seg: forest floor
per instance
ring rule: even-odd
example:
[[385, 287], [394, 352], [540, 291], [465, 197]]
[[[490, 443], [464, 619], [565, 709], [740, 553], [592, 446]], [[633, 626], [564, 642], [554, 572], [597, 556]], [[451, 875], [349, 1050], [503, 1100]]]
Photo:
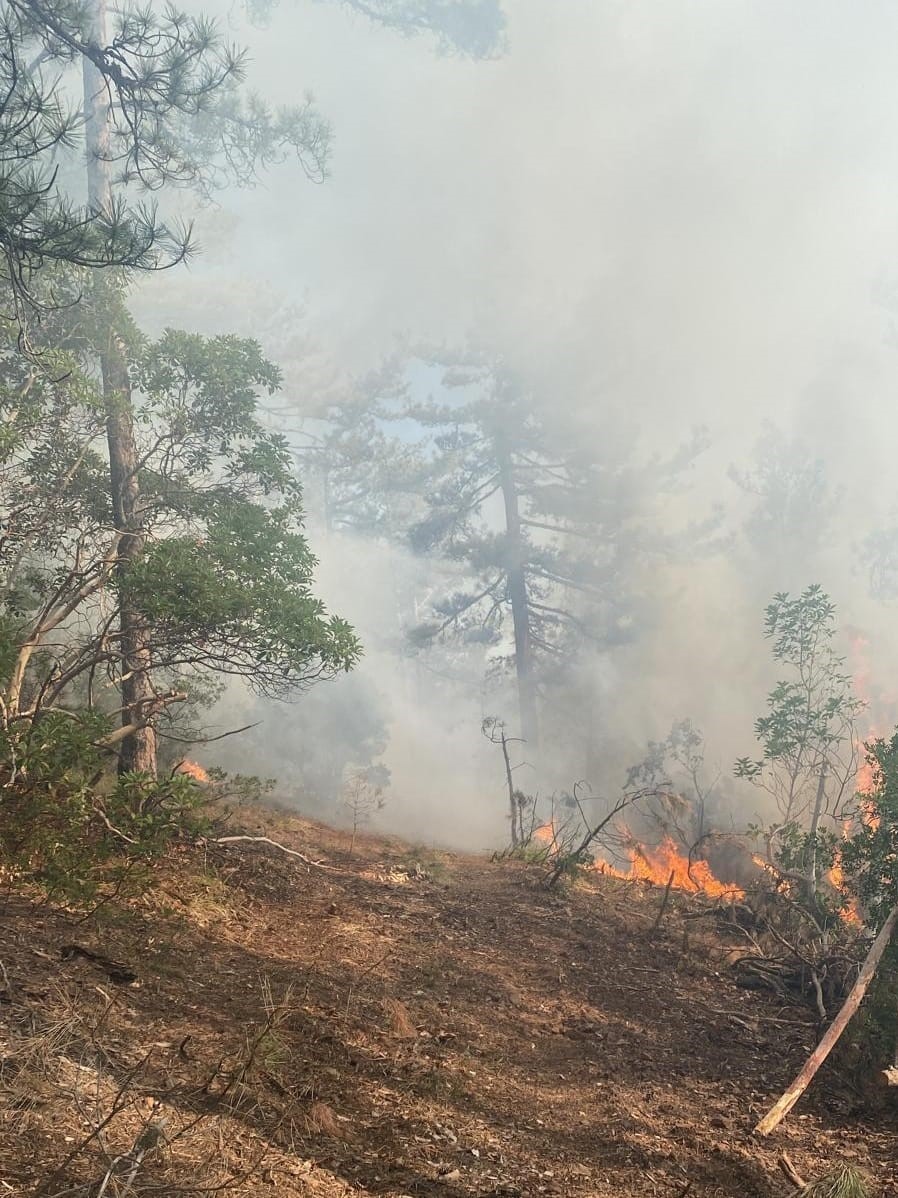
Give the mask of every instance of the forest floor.
[[157, 867], [153, 890], [137, 902], [108, 904], [86, 919], [11, 890], [0, 904], [0, 1195], [280, 1195], [371, 1195], [443, 1198], [532, 1195], [766, 1198], [791, 1192], [776, 1165], [783, 1149], [807, 1179], [842, 1159], [870, 1170], [883, 1197], [898, 1195], [898, 1107], [864, 1105], [835, 1067], [823, 1070], [793, 1114], [768, 1141], [757, 1141], [750, 1130], [804, 1060], [816, 1037], [811, 1014], [774, 997], [736, 988], [725, 963], [734, 943], [696, 899], [674, 895], [659, 931], [652, 933], [662, 891], [650, 885], [599, 877], [556, 894], [545, 891], [538, 866], [416, 849], [392, 840], [360, 836], [351, 854], [347, 835], [281, 812], [243, 812], [240, 830], [274, 837], [319, 865], [245, 843], [177, 850]]

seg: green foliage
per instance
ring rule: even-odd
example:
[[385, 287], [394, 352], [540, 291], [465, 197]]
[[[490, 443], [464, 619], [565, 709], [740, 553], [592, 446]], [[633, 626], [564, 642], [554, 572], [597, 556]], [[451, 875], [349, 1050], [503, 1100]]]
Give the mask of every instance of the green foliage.
[[805, 1185], [798, 1192], [799, 1198], [874, 1198], [875, 1193], [869, 1178], [854, 1166], [843, 1163], [836, 1166], [821, 1177]]
[[[117, 266], [132, 270], [152, 270], [183, 259], [190, 250], [190, 228], [168, 225], [141, 195], [165, 186], [189, 186], [204, 195], [225, 184], [248, 185], [260, 167], [295, 154], [311, 178], [321, 179], [326, 171], [331, 131], [311, 102], [275, 110], [242, 88], [246, 57], [223, 36], [215, 22], [203, 14], [189, 15], [169, 5], [158, 11], [127, 6], [111, 14], [109, 30], [92, 29], [91, 14], [79, 0], [6, 0], [0, 13], [0, 88], [5, 99], [0, 116], [0, 214], [4, 235], [3, 271], [20, 319], [35, 298], [33, 288], [44, 268], [61, 263], [90, 268]], [[109, 168], [116, 186], [113, 201], [102, 212], [86, 209], [73, 179], [82, 170], [84, 126], [80, 104], [71, 102], [72, 89], [81, 87], [82, 67], [87, 69], [88, 87], [108, 96]]]
[[[643, 601], [628, 585], [648, 562], [671, 547], [672, 540], [650, 532], [652, 504], [704, 446], [700, 436], [668, 460], [636, 465], [616, 444], [599, 457], [584, 451], [582, 431], [544, 404], [500, 359], [483, 351], [442, 351], [396, 360], [364, 386], [356, 402], [333, 414], [329, 436], [321, 443], [330, 475], [339, 485], [328, 488], [336, 520], [361, 531], [398, 536], [416, 552], [441, 563], [443, 576], [431, 590], [430, 611], [418, 612], [408, 640], [415, 649], [449, 638], [464, 644], [489, 646], [493, 665], [508, 666], [514, 590], [525, 597], [530, 649], [542, 675], [564, 672], [564, 664], [587, 646], [607, 646], [632, 637]], [[425, 403], [414, 400], [412, 381], [423, 381], [433, 385], [436, 396]], [[369, 456], [390, 462], [387, 472], [367, 460]]]
[[817, 961], [819, 977], [838, 976], [828, 965], [832, 935], [838, 932], [846, 899], [841, 886], [834, 885], [830, 871], [841, 861], [843, 826], [852, 813], [857, 763], [855, 720], [865, 704], [856, 698], [836, 647], [835, 607], [819, 586], [813, 585], [796, 598], [779, 592], [765, 611], [765, 636], [771, 641], [774, 660], [788, 671], [768, 695], [767, 712], [756, 721], [755, 730], [762, 750], [759, 759], [741, 758], [735, 763], [735, 774], [765, 791], [777, 806], [779, 818], [753, 831], [763, 839], [767, 862], [777, 878], [777, 889], [789, 898], [785, 921], [792, 925], [788, 939], [802, 962]]
[[[491, 860], [496, 862], [511, 860], [533, 865], [545, 865], [553, 854], [553, 847], [551, 842], [540, 843], [532, 841], [516, 845], [509, 845], [491, 854]], [[570, 872], [575, 872], [573, 865]]]
[[298, 520], [290, 509], [271, 510], [234, 499], [228, 506], [223, 502], [207, 524], [204, 538], [177, 537], [155, 543], [128, 576], [129, 596], [152, 627], [157, 657], [172, 666], [200, 665], [246, 679], [257, 689], [269, 694], [285, 694], [315, 680], [352, 667], [359, 654], [359, 645], [348, 623], [336, 616], [328, 616], [322, 602], [310, 593], [315, 560], [299, 530]]
[[595, 854], [589, 849], [580, 849], [560, 850], [548, 856], [552, 866], [553, 885], [559, 881], [572, 879], [578, 877], [582, 870], [590, 868], [595, 863]]
[[327, 530], [350, 530], [366, 536], [405, 540], [409, 526], [426, 510], [423, 497], [429, 478], [428, 447], [422, 443], [417, 426], [409, 424], [397, 436], [394, 425], [409, 404], [410, 385], [401, 362], [393, 358], [376, 371], [359, 380], [350, 392], [313, 405], [297, 434], [299, 442], [295, 453], [305, 478], [316, 485], [316, 504]]
[[197, 829], [199, 791], [190, 779], [178, 774], [159, 782], [129, 773], [109, 784], [105, 743], [119, 717], [116, 683], [126, 666], [110, 614], [120, 593], [141, 614], [152, 655], [156, 694], [187, 696], [180, 722], [161, 702], [160, 730], [183, 740], [198, 735], [197, 712], [216, 695], [215, 677], [240, 676], [265, 694], [282, 695], [352, 666], [361, 649], [347, 622], [329, 614], [313, 592], [315, 559], [303, 534], [301, 494], [284, 440], [261, 425], [258, 396], [276, 389], [280, 376], [254, 342], [226, 336], [206, 339], [168, 330], [158, 341], [147, 341], [118, 317], [115, 326], [124, 329], [136, 390], [134, 414], [146, 542], [125, 574], [116, 569], [117, 543], [110, 529], [109, 470], [103, 454], [106, 419], [88, 365], [94, 337], [108, 316], [83, 304], [77, 311], [55, 312], [43, 333], [61, 339], [38, 363], [9, 343], [0, 355], [0, 408], [5, 436], [0, 448], [0, 505], [10, 516], [0, 528], [0, 710], [0, 776], [5, 783], [0, 811], [0, 856], [9, 867], [70, 898], [85, 899], [106, 883], [142, 885], [148, 864], [172, 837]]
[[875, 530], [866, 537], [859, 547], [859, 555], [868, 574], [870, 594], [875, 598], [886, 601], [893, 600], [898, 594], [898, 509], [892, 509], [886, 525]]
[[[128, 326], [116, 297], [102, 296], [102, 313], [81, 306], [76, 323], [57, 313], [51, 328], [65, 346], [52, 354], [53, 377], [10, 346], [0, 358], [0, 405], [17, 431], [0, 450], [0, 503], [15, 515], [5, 536], [0, 533], [0, 611], [3, 615], [5, 678], [9, 678], [18, 645], [35, 642], [16, 703], [27, 711], [27, 697], [38, 693], [44, 705], [70, 701], [75, 690], [88, 705], [108, 703], [93, 686], [99, 663], [115, 678], [118, 671], [117, 650], [103, 622], [103, 595], [117, 592], [145, 619], [156, 679], [192, 679], [202, 670], [245, 678], [265, 694], [282, 695], [351, 667], [360, 655], [359, 645], [347, 622], [329, 614], [313, 593], [314, 558], [303, 533], [301, 492], [285, 438], [264, 428], [259, 416], [259, 394], [272, 394], [281, 377], [254, 341], [228, 336], [205, 338], [168, 329], [158, 341], [148, 341]], [[133, 558], [126, 575], [115, 569], [116, 542], [112, 539], [108, 471], [102, 455], [105, 432], [104, 412], [89, 372], [92, 318], [103, 328], [116, 304], [115, 327], [126, 328], [134, 387], [135, 438], [141, 463], [140, 482], [144, 551]], [[51, 648], [44, 633], [68, 618], [69, 608], [78, 613], [78, 624]]]
[[[807, 871], [808, 863], [813, 860], [817, 876], [824, 876], [837, 864], [842, 865], [843, 838], [830, 829], [818, 827], [813, 831], [803, 827], [796, 821], [789, 821], [777, 830], [775, 863], [786, 875], [797, 876]], [[819, 890], [815, 896], [815, 904], [819, 912], [834, 916], [844, 907], [844, 895], [832, 894]]]
[[[488, 59], [498, 57], [506, 48], [506, 20], [499, 0], [335, 0], [346, 8], [362, 15], [370, 21], [406, 37], [428, 35], [435, 39], [440, 54], [457, 54], [474, 59]], [[251, 20], [258, 24], [265, 24], [270, 19], [277, 0], [244, 0], [244, 5]]]
[[887, 949], [862, 1005], [846, 1031], [837, 1049], [837, 1068], [847, 1074], [862, 1091], [870, 1088], [879, 1071], [893, 1067], [898, 1058], [898, 1022], [895, 1017], [898, 1006], [898, 945], [893, 941]]
[[[835, 607], [819, 586], [814, 584], [795, 600], [785, 593], [779, 593], [765, 611], [765, 636], [772, 641], [772, 652], [775, 660], [791, 668], [793, 677], [778, 683], [768, 697], [768, 713], [756, 721], [755, 730], [763, 749], [763, 760], [789, 762], [819, 760], [845, 741], [847, 724], [864, 706], [852, 694], [850, 677], [842, 670], [844, 659], [836, 655], [832, 647], [835, 630]], [[750, 769], [763, 763], [748, 763]]]
[[687, 718], [674, 722], [667, 737], [661, 742], [650, 741], [643, 759], [628, 769], [624, 789], [642, 788], [664, 792], [665, 800], [663, 804], [651, 806], [651, 817], [661, 831], [689, 851], [713, 829], [715, 816], [723, 817], [724, 813], [719, 810], [718, 779], [708, 780], [705, 762], [705, 741], [703, 733]]
[[872, 788], [858, 798], [863, 817], [843, 847], [842, 860], [843, 867], [873, 926], [881, 924], [898, 901], [898, 731], [888, 740], [878, 739], [866, 745], [867, 761], [872, 767]]
[[118, 893], [139, 891], [149, 881], [148, 866], [175, 838], [198, 834], [205, 829], [202, 793], [194, 781], [181, 773], [159, 780], [128, 773], [109, 781], [97, 742], [109, 725], [100, 713], [47, 712], [38, 720], [0, 731], [0, 760], [3, 764], [3, 801], [0, 805], [0, 861], [12, 874], [41, 885], [50, 895], [81, 903], [91, 901], [111, 887]]
[[811, 585], [797, 599], [779, 592], [765, 612], [765, 636], [771, 641], [774, 660], [789, 669], [789, 676], [779, 681], [767, 697], [767, 712], [755, 722], [755, 731], [762, 750], [761, 758], [740, 757], [735, 764], [735, 774], [767, 790], [777, 803], [784, 825], [817, 826], [821, 814], [838, 818], [840, 806], [850, 795], [854, 758], [853, 726], [864, 704], [854, 696], [850, 678], [844, 671], [844, 659], [835, 652], [835, 607], [819, 585]]

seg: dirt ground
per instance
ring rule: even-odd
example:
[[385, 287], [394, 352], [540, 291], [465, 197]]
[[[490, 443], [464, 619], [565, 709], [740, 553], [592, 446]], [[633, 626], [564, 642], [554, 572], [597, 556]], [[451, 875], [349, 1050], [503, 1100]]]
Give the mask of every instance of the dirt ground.
[[773, 1196], [792, 1192], [776, 1166], [783, 1149], [807, 1179], [841, 1159], [870, 1170], [883, 1198], [898, 1194], [898, 1105], [863, 1105], [834, 1069], [823, 1072], [787, 1122], [768, 1142], [754, 1139], [750, 1129], [791, 1078], [815, 1041], [811, 1013], [733, 984], [725, 963], [731, 942], [697, 901], [675, 896], [659, 931], [651, 934], [662, 896], [658, 888], [599, 877], [556, 896], [541, 888], [539, 867], [434, 852], [363, 837], [349, 854], [349, 836], [284, 814], [259, 812], [240, 818], [245, 832], [270, 835], [318, 864], [245, 843], [178, 850], [158, 867], [153, 891], [131, 905], [108, 904], [86, 919], [9, 890], [0, 910], [0, 1195], [307, 1195], [464, 1196]]

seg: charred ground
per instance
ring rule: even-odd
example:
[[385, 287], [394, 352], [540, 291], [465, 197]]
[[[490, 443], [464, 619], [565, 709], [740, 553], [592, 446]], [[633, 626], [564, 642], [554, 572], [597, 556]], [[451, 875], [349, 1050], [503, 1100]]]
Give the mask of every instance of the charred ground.
[[[152, 893], [127, 906], [109, 904], [87, 919], [9, 892], [0, 917], [3, 964], [0, 1177], [7, 1193], [57, 1195], [112, 1174], [107, 1193], [120, 1193], [143, 1127], [160, 1122], [170, 1143], [148, 1152], [135, 1177], [133, 1193], [299, 1194], [456, 1195], [773, 1195], [785, 1192], [775, 1161], [784, 1147], [807, 1178], [841, 1158], [870, 1169], [884, 1195], [898, 1194], [893, 1110], [862, 1103], [833, 1066], [770, 1143], [754, 1140], [750, 1129], [811, 1049], [816, 1032], [810, 1012], [735, 986], [726, 964], [733, 940], [697, 902], [675, 894], [659, 930], [652, 932], [662, 895], [659, 887], [598, 877], [559, 896], [544, 891], [536, 866], [418, 850], [394, 841], [363, 838], [350, 856], [347, 835], [283, 814], [257, 812], [241, 821], [248, 832], [269, 835], [320, 864], [312, 866], [257, 845], [209, 846], [175, 852], [158, 867]], [[108, 961], [129, 966], [138, 980], [125, 982]]]

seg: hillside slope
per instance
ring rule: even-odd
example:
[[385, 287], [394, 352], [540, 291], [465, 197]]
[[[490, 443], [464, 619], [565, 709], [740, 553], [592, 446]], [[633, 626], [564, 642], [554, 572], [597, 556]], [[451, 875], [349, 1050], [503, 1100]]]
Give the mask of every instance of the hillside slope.
[[806, 1177], [838, 1158], [854, 1161], [873, 1171], [884, 1195], [898, 1195], [895, 1113], [854, 1114], [844, 1092], [822, 1077], [771, 1143], [755, 1142], [749, 1131], [814, 1043], [805, 1013], [735, 987], [725, 971], [726, 940], [690, 901], [675, 899], [658, 934], [650, 935], [661, 896], [657, 888], [602, 878], [558, 897], [542, 890], [535, 867], [412, 850], [396, 842], [365, 838], [350, 856], [347, 836], [290, 816], [258, 812], [242, 820], [246, 831], [269, 834], [320, 865], [245, 843], [178, 851], [159, 867], [153, 892], [125, 909], [107, 905], [86, 921], [10, 892], [0, 905], [0, 1104], [0, 1191], [10, 1194], [164, 1194], [461, 1196], [568, 1195], [768, 1196], [785, 1192], [775, 1159], [784, 1147]]

